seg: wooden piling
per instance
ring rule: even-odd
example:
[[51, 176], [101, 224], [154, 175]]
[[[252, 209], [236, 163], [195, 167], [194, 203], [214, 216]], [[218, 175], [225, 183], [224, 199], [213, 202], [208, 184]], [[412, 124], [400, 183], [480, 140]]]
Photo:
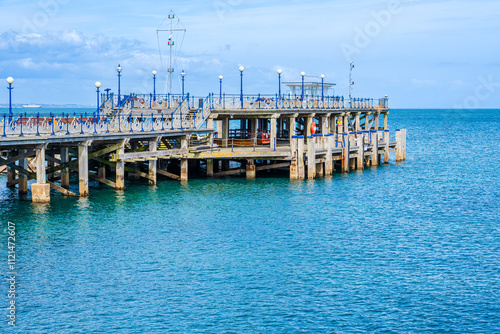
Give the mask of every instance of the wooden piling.
[[315, 142], [315, 137], [311, 136], [307, 136], [307, 143], [308, 147], [307, 152], [307, 159], [308, 167], [307, 171], [308, 179], [314, 179], [316, 176], [316, 163]]
[[[20, 173], [19, 174], [18, 178], [19, 176], [18, 190], [19, 194], [23, 194], [24, 195], [28, 193], [28, 176], [24, 174]], [[23, 158], [19, 160], [19, 167], [23, 168], [24, 170], [28, 170], [28, 160], [27, 158]], [[26, 149], [20, 151], [20, 153], [27, 153]]]
[[253, 159], [247, 159], [246, 170], [246, 178], [249, 179], [255, 179], [256, 177], [256, 171], [255, 160]]
[[88, 153], [89, 143], [84, 143], [79, 145], [78, 146], [78, 161], [79, 183], [79, 195], [83, 197], [89, 196], [89, 183], [88, 185], [89, 180], [88, 157]]

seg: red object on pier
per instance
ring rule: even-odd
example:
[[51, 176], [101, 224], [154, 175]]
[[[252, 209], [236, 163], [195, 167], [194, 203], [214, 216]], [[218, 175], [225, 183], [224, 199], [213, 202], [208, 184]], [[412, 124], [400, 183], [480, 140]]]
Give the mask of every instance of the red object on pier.
[[311, 127], [310, 131], [311, 129], [311, 133], [313, 136], [316, 132], [316, 127], [317, 127], [315, 122], [313, 122], [311, 123]]

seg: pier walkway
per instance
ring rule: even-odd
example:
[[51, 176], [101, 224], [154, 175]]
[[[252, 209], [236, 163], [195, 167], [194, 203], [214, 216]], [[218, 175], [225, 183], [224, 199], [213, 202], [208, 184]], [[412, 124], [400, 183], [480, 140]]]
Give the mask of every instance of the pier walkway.
[[[28, 194], [28, 179], [36, 180], [31, 186], [32, 201], [37, 202], [49, 202], [51, 188], [67, 196], [89, 196], [89, 178], [116, 189], [125, 189], [125, 178], [144, 178], [152, 185], [156, 184], [158, 175], [187, 182], [190, 168], [205, 171], [207, 178], [243, 174], [248, 178], [255, 178], [257, 171], [288, 168], [291, 179], [316, 178], [337, 171], [347, 172], [389, 162], [390, 153], [395, 153], [396, 162], [404, 160], [406, 152], [406, 129], [398, 129], [391, 134], [388, 125], [388, 99], [354, 99], [346, 102], [343, 97], [256, 95], [240, 95], [212, 94], [203, 98], [175, 95], [130, 95], [123, 98], [104, 93], [99, 112], [92, 115], [4, 115], [0, 122], [0, 152], [0, 167], [7, 167], [7, 186], [18, 187], [20, 193]], [[70, 183], [72, 174], [78, 175], [78, 191]]]

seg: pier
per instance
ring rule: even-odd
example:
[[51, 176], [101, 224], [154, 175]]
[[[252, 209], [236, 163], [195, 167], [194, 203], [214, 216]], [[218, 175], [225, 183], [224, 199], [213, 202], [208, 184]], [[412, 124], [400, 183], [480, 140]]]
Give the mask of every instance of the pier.
[[[346, 172], [389, 163], [390, 154], [394, 152], [396, 162], [406, 159], [406, 129], [389, 130], [389, 110], [387, 97], [376, 99], [347, 99], [337, 96], [324, 96], [313, 93], [314, 83], [307, 94], [243, 95], [211, 94], [202, 98], [185, 95], [133, 94], [120, 98], [109, 92], [103, 95], [99, 110], [91, 115], [4, 115], [0, 122], [0, 148], [2, 152], [0, 167], [7, 168], [7, 187], [17, 187], [20, 194], [32, 193], [32, 202], [49, 202], [51, 189], [67, 196], [90, 196], [89, 179], [94, 180], [118, 190], [125, 189], [125, 178], [143, 178], [151, 185], [156, 185], [158, 174], [179, 181], [188, 181], [190, 167], [206, 170], [206, 177], [244, 175], [249, 179], [255, 178], [260, 170], [287, 169], [291, 179], [312, 179], [338, 172]], [[70, 183], [72, 173], [78, 175], [78, 192], [71, 192]], [[28, 181], [32, 179], [36, 180], [29, 190]]]

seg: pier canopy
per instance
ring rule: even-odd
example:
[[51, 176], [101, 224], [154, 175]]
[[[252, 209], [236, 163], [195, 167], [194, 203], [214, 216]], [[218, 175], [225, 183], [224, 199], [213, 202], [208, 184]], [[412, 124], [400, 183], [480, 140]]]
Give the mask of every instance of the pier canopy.
[[[318, 81], [309, 81], [304, 83], [304, 94], [307, 96], [321, 96], [323, 91], [323, 95], [327, 96], [334, 95], [334, 91], [333, 87], [337, 84], [333, 83], [329, 83]], [[302, 93], [302, 81], [298, 82], [284, 82], [283, 84], [288, 87], [287, 95], [296, 96], [300, 96]]]

